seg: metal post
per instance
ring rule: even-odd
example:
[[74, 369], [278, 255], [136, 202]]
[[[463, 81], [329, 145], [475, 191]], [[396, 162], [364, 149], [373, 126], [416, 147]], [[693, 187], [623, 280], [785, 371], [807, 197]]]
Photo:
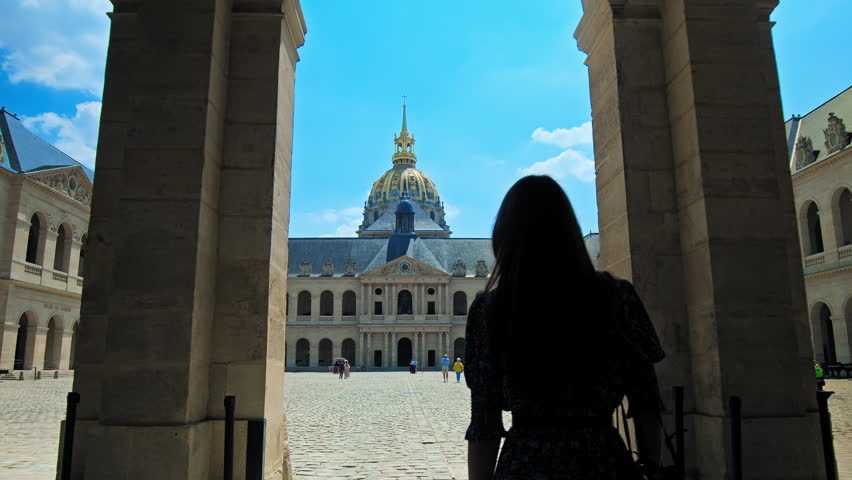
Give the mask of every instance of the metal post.
[[685, 451], [684, 453], [685, 443], [684, 414], [684, 386], [674, 386], [675, 413], [675, 425], [676, 457], [674, 460], [677, 470], [681, 478], [685, 478]]
[[66, 418], [65, 422], [63, 444], [61, 471], [60, 480], [70, 480], [71, 473], [73, 448], [77, 406], [80, 401], [80, 394], [76, 392], [69, 392], [67, 396]]
[[733, 461], [734, 480], [743, 480], [742, 450], [742, 414], [741, 412], [742, 402], [740, 398], [733, 395], [730, 399], [731, 425], [731, 437]]
[[827, 480], [837, 480], [837, 474], [835, 453], [833, 443], [833, 438], [831, 420], [827, 405], [828, 399], [834, 392], [830, 391], [821, 390], [816, 392], [820, 417], [821, 433], [823, 446], [826, 475]]
[[225, 414], [224, 452], [224, 480], [233, 480], [233, 475], [234, 438], [234, 423], [235, 401], [235, 396], [226, 396], [224, 400]]

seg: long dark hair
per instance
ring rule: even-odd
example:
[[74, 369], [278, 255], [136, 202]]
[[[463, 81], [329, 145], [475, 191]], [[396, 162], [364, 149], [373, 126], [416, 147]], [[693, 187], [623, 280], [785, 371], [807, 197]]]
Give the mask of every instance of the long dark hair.
[[507, 362], [503, 359], [511, 383], [531, 385], [541, 384], [538, 372], [546, 371], [557, 364], [568, 364], [572, 370], [578, 366], [576, 380], [585, 380], [589, 360], [600, 354], [608, 315], [600, 314], [606, 310], [606, 294], [588, 254], [580, 228], [569, 199], [561, 187], [549, 176], [527, 176], [516, 182], [507, 193], [498, 212], [493, 231], [493, 249], [496, 261], [485, 290], [492, 296], [490, 318], [496, 320], [496, 325], [489, 325], [498, 351], [505, 352], [513, 357]]

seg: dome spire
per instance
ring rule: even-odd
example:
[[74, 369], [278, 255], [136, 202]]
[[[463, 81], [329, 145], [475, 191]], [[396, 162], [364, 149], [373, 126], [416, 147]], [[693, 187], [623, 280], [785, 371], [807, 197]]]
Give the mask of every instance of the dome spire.
[[407, 129], [407, 105], [403, 102], [402, 128], [400, 134], [394, 137], [395, 148], [395, 152], [391, 160], [395, 166], [401, 166], [414, 167], [416, 164], [416, 157], [413, 151], [414, 137], [410, 135]]
[[406, 132], [407, 134], [407, 129], [406, 108], [406, 104], [405, 102], [406, 96], [403, 96], [404, 101], [403, 106], [402, 125], [401, 132]]

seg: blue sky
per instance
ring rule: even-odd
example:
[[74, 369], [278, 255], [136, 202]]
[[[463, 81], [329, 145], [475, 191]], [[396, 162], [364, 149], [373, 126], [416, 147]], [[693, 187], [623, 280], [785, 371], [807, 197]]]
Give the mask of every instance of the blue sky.
[[[512, 183], [525, 173], [547, 173], [557, 178], [570, 195], [585, 232], [597, 230], [587, 71], [572, 35], [581, 14], [580, 0], [537, 0], [533, 9], [505, 0], [413, 2], [330, 0], [301, 0], [309, 31], [297, 71], [291, 236], [354, 235], [371, 183], [391, 166], [392, 140], [400, 125], [402, 95], [408, 95], [409, 129], [415, 134], [419, 168], [435, 182], [448, 211], [448, 221], [456, 237], [488, 237], [500, 200]], [[2, 0], [3, 20], [0, 35], [0, 103], [21, 117], [30, 129], [87, 165], [93, 166], [109, 21], [104, 12], [112, 10], [109, 0]], [[785, 119], [792, 114], [804, 114], [852, 84], [852, 67], [846, 59], [848, 18], [852, 17], [852, 1], [824, 0], [817, 3], [783, 0], [772, 16]]]

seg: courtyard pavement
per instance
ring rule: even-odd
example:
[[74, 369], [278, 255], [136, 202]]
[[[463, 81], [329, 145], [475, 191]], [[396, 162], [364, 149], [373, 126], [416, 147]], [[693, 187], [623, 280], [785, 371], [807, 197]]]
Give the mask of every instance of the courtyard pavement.
[[[469, 418], [469, 393], [464, 383], [456, 384], [451, 372], [451, 383], [443, 384], [439, 371], [413, 375], [403, 372], [353, 373], [350, 379], [342, 381], [328, 373], [286, 373], [285, 398], [293, 470], [296, 480], [339, 479], [466, 479], [466, 446], [463, 437]], [[60, 420], [64, 417], [65, 397], [71, 386], [71, 377], [57, 379], [47, 378], [37, 381], [0, 381], [0, 479], [31, 480], [54, 480]], [[852, 478], [852, 380], [828, 380], [827, 389], [837, 392], [830, 400], [840, 478]]]

